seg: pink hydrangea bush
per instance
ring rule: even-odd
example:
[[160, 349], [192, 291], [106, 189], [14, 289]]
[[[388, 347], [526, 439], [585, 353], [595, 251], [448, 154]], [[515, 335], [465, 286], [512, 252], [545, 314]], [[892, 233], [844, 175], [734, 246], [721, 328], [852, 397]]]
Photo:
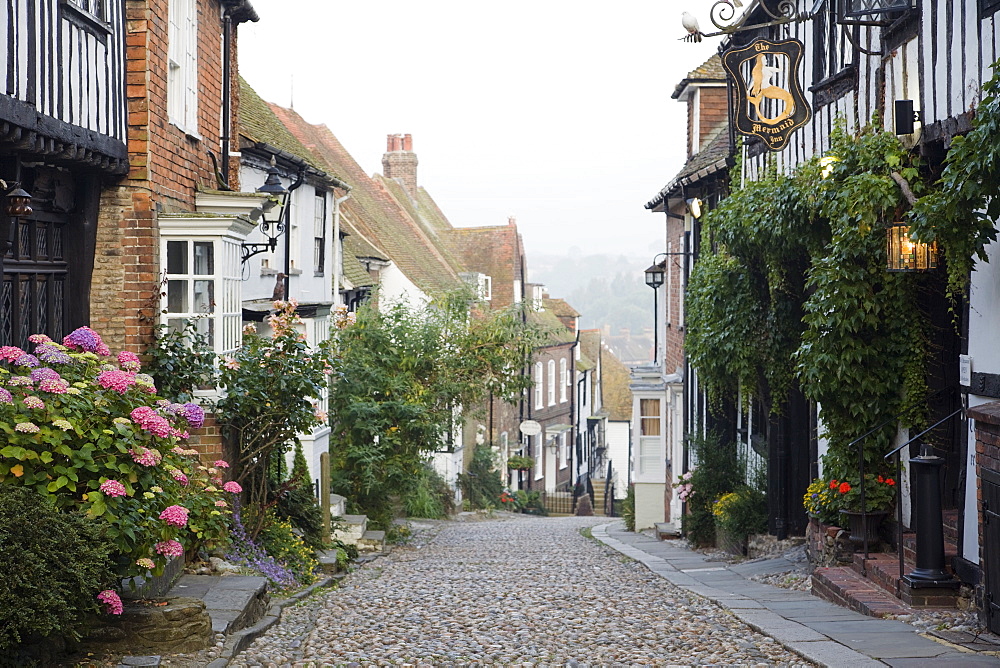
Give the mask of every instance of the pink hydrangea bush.
[[[49, 497], [63, 511], [84, 511], [90, 518], [108, 523], [107, 534], [119, 558], [118, 577], [160, 573], [169, 559], [196, 551], [204, 544], [225, 542], [229, 508], [216, 502], [232, 498], [214, 485], [207, 467], [201, 466], [197, 452], [184, 444], [190, 430], [202, 426], [205, 412], [196, 403], [181, 404], [158, 398], [152, 378], [142, 373], [139, 356], [124, 350], [115, 357], [96, 331], [83, 326], [58, 343], [41, 334], [30, 337], [32, 351], [13, 346], [0, 346], [0, 485], [30, 486]], [[120, 614], [120, 602], [110, 589], [97, 596], [111, 614]]]

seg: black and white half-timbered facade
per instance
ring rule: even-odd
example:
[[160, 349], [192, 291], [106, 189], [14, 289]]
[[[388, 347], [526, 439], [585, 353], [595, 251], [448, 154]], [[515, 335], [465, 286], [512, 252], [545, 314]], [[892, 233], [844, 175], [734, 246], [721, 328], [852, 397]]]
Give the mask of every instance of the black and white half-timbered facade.
[[[976, 109], [1000, 55], [1000, 0], [756, 0], [742, 3], [720, 0], [738, 28], [730, 31], [716, 23], [722, 34], [720, 53], [754, 44], [755, 40], [797, 40], [803, 47], [798, 73], [812, 117], [789, 137], [780, 150], [769, 150], [762, 140], [746, 136], [739, 150], [732, 132], [728, 165], [742, 164], [742, 178], [748, 181], [764, 178], [770, 169], [790, 174], [798, 165], [830, 151], [835, 127], [840, 123], [851, 134], [877, 120], [887, 132], [898, 135], [904, 146], [919, 156], [931, 174], [939, 173], [952, 139], [971, 130]], [[1000, 371], [1000, 249], [995, 242], [985, 249], [991, 261], [975, 263], [966, 302], [950, 311], [944, 272], [921, 274], [921, 310], [926, 316], [932, 357], [925, 372], [929, 389], [928, 424], [957, 412], [957, 416], [935, 430], [927, 452], [942, 459], [941, 491], [946, 540], [954, 545], [955, 553], [948, 552], [947, 573], [974, 589], [985, 625], [1000, 633], [1000, 470], [1000, 461], [983, 454], [1000, 445]], [[784, 526], [795, 534], [805, 522], [800, 500], [810, 477], [818, 475], [817, 460], [825, 448], [822, 436], [822, 407], [809, 406], [800, 397], [801, 405], [782, 416], [784, 433], [798, 442], [784, 444], [792, 454], [782, 462], [786, 497]], [[759, 104], [759, 116], [767, 117], [786, 84], [764, 60], [764, 73], [747, 74], [750, 101]], [[923, 507], [911, 504], [912, 490], [905, 483], [902, 497], [903, 525], [908, 529], [929, 520], [917, 518]], [[979, 422], [992, 416], [992, 436], [983, 436]], [[684, 196], [706, 197], [691, 182]], [[905, 460], [919, 455], [916, 443], [903, 453]], [[730, 122], [735, 124], [736, 95], [731, 95]], [[895, 443], [904, 444], [910, 435], [901, 428]], [[914, 119], [909, 109], [918, 113], [909, 132], [899, 131]], [[763, 99], [769, 82], [774, 100]], [[776, 491], [773, 480], [769, 482], [769, 495]]]
[[[26, 345], [29, 334], [41, 332], [57, 340], [74, 328], [87, 323], [99, 207], [102, 185], [127, 174], [124, 30], [123, 0], [11, 0], [0, 5], [0, 37], [4, 43], [4, 89], [0, 95], [0, 230], [2, 281], [0, 292], [0, 345]], [[30, 195], [30, 214], [12, 205], [11, 194], [19, 190]]]

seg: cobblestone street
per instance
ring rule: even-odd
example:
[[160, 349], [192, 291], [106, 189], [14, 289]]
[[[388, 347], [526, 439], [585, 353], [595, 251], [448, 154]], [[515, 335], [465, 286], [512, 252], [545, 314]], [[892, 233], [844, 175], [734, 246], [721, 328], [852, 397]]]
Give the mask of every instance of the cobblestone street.
[[581, 534], [581, 529], [607, 522], [606, 518], [546, 518], [505, 515], [491, 520], [420, 524], [413, 543], [359, 569], [343, 581], [341, 587], [286, 609], [281, 621], [234, 660], [231, 666], [306, 666], [394, 664], [430, 665], [643, 665], [808, 665], [803, 659], [705, 599], [682, 591], [637, 563]]

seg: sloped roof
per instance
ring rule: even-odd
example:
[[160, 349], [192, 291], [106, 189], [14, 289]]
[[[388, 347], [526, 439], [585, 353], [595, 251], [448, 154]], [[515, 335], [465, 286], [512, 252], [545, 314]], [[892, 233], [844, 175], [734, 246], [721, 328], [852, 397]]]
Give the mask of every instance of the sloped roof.
[[722, 65], [721, 57], [717, 54], [713, 54], [709, 59], [693, 70], [688, 73], [686, 77], [677, 84], [672, 95], [672, 99], [678, 99], [682, 94], [685, 88], [692, 83], [725, 83], [727, 74]]
[[540, 310], [538, 311], [529, 311], [528, 316], [529, 321], [542, 327], [544, 331], [544, 342], [541, 347], [570, 343], [574, 343], [576, 339], [575, 335], [561, 322], [555, 314], [547, 310]]
[[353, 236], [347, 236], [343, 243], [343, 259], [342, 274], [356, 287], [366, 287], [373, 286], [375, 282], [371, 275], [362, 265], [358, 257], [374, 257], [367, 252], [371, 246], [359, 241]]
[[468, 270], [482, 273], [491, 276], [493, 297], [491, 303], [496, 308], [508, 307], [520, 300], [521, 294], [514, 295], [515, 281], [522, 281], [520, 265], [523, 252], [523, 244], [515, 224], [502, 225], [504, 226], [464, 227], [453, 228], [445, 232], [442, 237], [454, 256], [460, 257]]
[[559, 298], [543, 298], [543, 305], [545, 310], [553, 312], [557, 317], [579, 317], [581, 314], [574, 309], [570, 304], [563, 299]]
[[632, 417], [632, 392], [629, 386], [630, 382], [630, 373], [628, 368], [605, 346], [601, 352], [602, 384], [602, 395], [603, 407], [608, 413], [609, 419], [619, 421], [630, 421]]
[[369, 177], [326, 126], [309, 124], [295, 110], [269, 105], [275, 114], [303, 145], [309, 149], [326, 169], [340, 176], [352, 185], [351, 197], [341, 206], [342, 214], [349, 224], [378, 249], [385, 253], [402, 272], [426, 294], [435, 295], [458, 287], [461, 283], [457, 270], [422, 228], [397, 202], [387, 191], [382, 180]]
[[723, 123], [715, 128], [706, 138], [706, 142], [701, 150], [689, 158], [685, 164], [674, 178], [658, 192], [656, 196], [644, 205], [646, 209], [653, 209], [661, 205], [671, 194], [682, 186], [689, 185], [715, 173], [727, 169], [730, 152], [729, 129], [728, 123]]
[[308, 149], [286, 126], [276, 115], [269, 104], [260, 98], [258, 94], [241, 77], [240, 82], [240, 102], [239, 113], [240, 125], [239, 134], [251, 144], [262, 143], [281, 150], [291, 155], [299, 157], [318, 171], [327, 172], [327, 166], [323, 165]]

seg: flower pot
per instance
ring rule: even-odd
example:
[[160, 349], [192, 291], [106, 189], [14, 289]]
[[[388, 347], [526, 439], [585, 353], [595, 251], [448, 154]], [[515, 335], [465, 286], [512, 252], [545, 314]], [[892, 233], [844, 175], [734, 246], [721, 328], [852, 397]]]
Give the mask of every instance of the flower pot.
[[841, 510], [840, 513], [849, 521], [847, 522], [850, 532], [850, 540], [860, 543], [864, 542], [866, 535], [868, 540], [869, 544], [873, 544], [879, 540], [878, 534], [878, 530], [882, 522], [889, 512], [885, 511], [872, 511], [865, 514], [855, 511]]
[[742, 537], [728, 532], [717, 525], [715, 532], [716, 538], [716, 547], [721, 550], [730, 554], [741, 556], [746, 556], [746, 537]]

